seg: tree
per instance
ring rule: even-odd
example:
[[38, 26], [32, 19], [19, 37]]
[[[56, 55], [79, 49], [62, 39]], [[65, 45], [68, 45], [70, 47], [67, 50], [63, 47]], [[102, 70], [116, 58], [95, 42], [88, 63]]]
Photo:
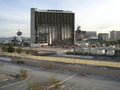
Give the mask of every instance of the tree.
[[8, 47], [7, 46], [3, 46], [1, 49], [2, 52], [7, 52], [8, 51]]
[[26, 50], [25, 52], [26, 54], [30, 54], [30, 50]]
[[23, 49], [19, 47], [18, 47], [16, 51], [18, 52], [16, 53], [20, 53], [23, 52]]
[[8, 52], [11, 53], [15, 52], [15, 50], [13, 46], [9, 46], [8, 48]]
[[109, 40], [108, 42], [107, 40], [105, 43], [106, 46], [109, 46], [110, 44]]
[[120, 44], [120, 40], [118, 40], [117, 43]]
[[36, 50], [32, 50], [31, 48], [30, 52], [32, 55], [36, 54]]
[[114, 41], [114, 45], [117, 45], [119, 43], [116, 41]]
[[110, 41], [111, 46], [112, 45], [115, 45], [115, 42], [114, 41]]
[[101, 46], [103, 45], [103, 41], [101, 41], [99, 42]]

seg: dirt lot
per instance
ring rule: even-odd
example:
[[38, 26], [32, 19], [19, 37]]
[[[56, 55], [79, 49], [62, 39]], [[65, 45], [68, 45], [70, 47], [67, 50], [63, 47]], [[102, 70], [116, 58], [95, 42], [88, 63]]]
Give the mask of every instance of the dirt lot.
[[9, 76], [4, 74], [0, 74], [0, 81], [12, 78], [12, 77]]

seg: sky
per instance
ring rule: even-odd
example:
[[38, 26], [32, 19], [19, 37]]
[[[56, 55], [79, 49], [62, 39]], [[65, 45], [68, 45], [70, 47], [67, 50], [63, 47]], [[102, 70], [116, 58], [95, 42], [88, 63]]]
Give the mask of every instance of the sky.
[[97, 33], [108, 33], [113, 30], [117, 30], [120, 31], [120, 0], [0, 0], [0, 37], [11, 37], [16, 36], [17, 31], [19, 30], [23, 33], [22, 36], [29, 37], [30, 37], [30, 8], [46, 9], [63, 10], [69, 10], [75, 13], [75, 30], [77, 26], [77, 25], [81, 26], [81, 30], [92, 31], [97, 31]]

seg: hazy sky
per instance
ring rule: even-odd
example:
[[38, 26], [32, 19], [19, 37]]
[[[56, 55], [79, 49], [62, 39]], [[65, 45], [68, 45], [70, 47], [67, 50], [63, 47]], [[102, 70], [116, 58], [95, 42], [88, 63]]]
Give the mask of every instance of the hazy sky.
[[120, 0], [0, 0], [0, 37], [3, 37], [16, 36], [16, 32], [17, 32], [19, 28], [23, 33], [22, 37], [23, 36], [25, 36], [29, 37], [30, 35], [30, 8], [47, 9], [51, 9], [66, 10], [70, 10], [74, 12], [75, 14], [75, 30], [77, 25], [80, 25], [82, 30], [91, 31], [97, 31], [97, 33], [108, 33], [112, 30], [120, 30]]

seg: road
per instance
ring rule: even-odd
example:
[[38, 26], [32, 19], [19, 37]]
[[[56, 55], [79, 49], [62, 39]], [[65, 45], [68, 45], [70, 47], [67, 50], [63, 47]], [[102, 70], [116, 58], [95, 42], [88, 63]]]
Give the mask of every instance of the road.
[[4, 87], [5, 88], [0, 88], [0, 90], [26, 90], [28, 87], [28, 83], [30, 83], [32, 79], [40, 80], [40, 81], [43, 85], [44, 83], [49, 81], [51, 78], [51, 77], [55, 76], [58, 80], [63, 81], [64, 81], [61, 86], [67, 87], [72, 89], [70, 90], [119, 90], [120, 88], [120, 81], [116, 81], [107, 79], [103, 79], [91, 78], [90, 76], [88, 77], [84, 77], [79, 74], [65, 70], [64, 71], [60, 70], [48, 70], [43, 68], [30, 66], [26, 65], [19, 65], [12, 63], [11, 63], [0, 61], [0, 63], [2, 63], [5, 65], [1, 67], [3, 68], [0, 68], [1, 69], [7, 71], [5, 72], [9, 71], [14, 73], [18, 73], [21, 67], [22, 68], [23, 68], [27, 70], [31, 77], [27, 81], [13, 85]]

